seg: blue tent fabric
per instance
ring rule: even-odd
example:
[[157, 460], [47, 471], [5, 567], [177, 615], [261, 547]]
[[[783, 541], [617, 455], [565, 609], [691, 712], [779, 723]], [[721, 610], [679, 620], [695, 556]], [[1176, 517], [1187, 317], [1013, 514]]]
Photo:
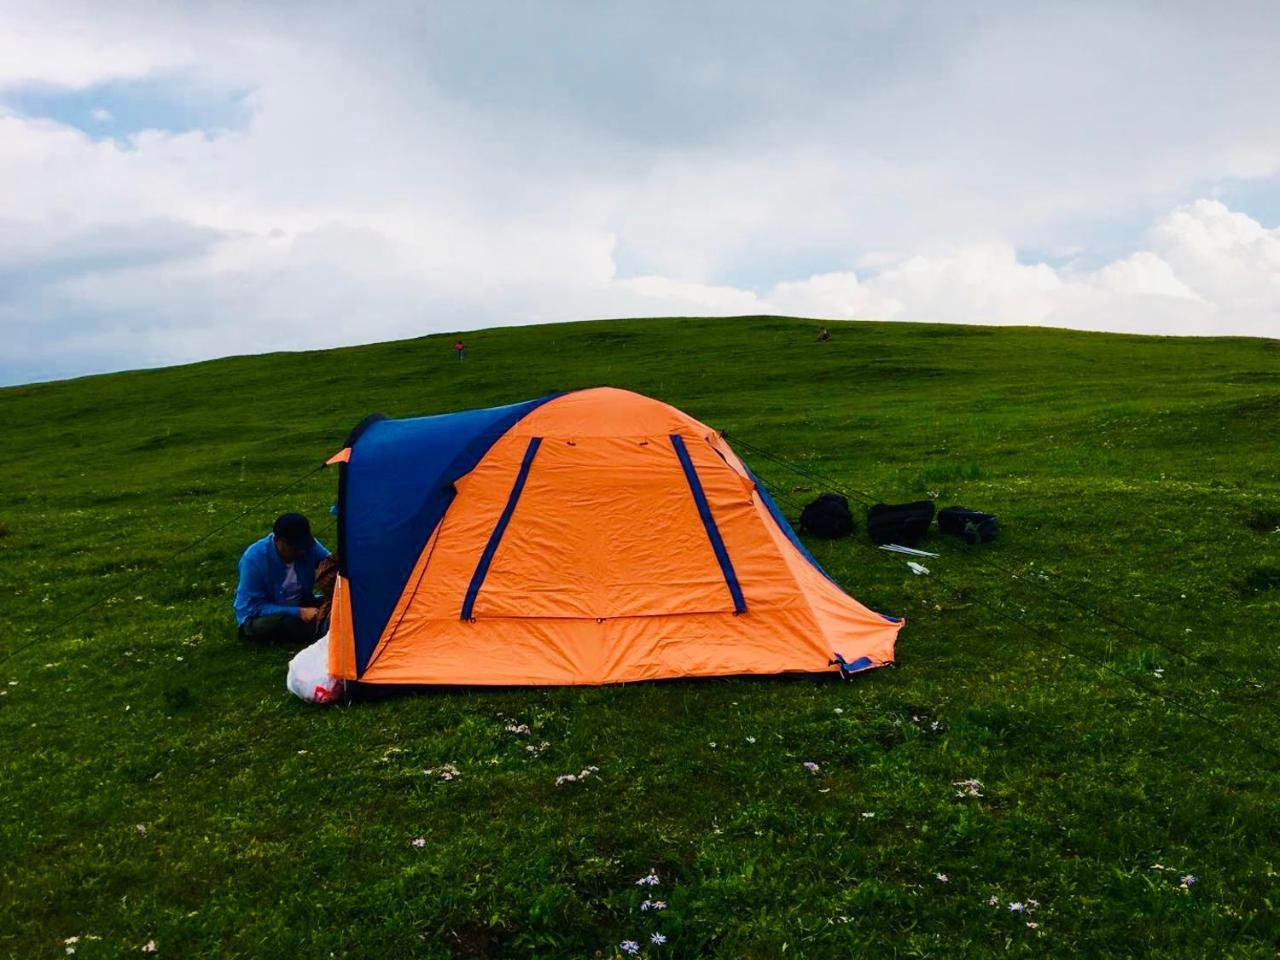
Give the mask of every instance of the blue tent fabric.
[[[805, 546], [763, 484], [743, 459], [742, 462], [755, 486], [758, 494], [778, 525], [793, 544], [815, 569], [835, 585], [840, 586], [838, 582], [822, 567]], [[879, 613], [885, 620], [892, 623], [899, 623], [902, 619], [883, 613]]]
[[837, 581], [820, 565], [800, 539], [775, 501], [768, 492], [764, 485], [740, 456], [739, 458], [755, 486], [757, 493], [777, 524], [793, 544], [816, 570], [834, 584], [839, 585]]
[[339, 523], [343, 525], [345, 561], [351, 592], [351, 608], [358, 674], [363, 673], [423, 548], [456, 494], [452, 483], [475, 467], [495, 442], [528, 413], [560, 394], [553, 394], [530, 401], [505, 406], [411, 419], [379, 420], [369, 425], [352, 447], [347, 469], [344, 502], [340, 504]]

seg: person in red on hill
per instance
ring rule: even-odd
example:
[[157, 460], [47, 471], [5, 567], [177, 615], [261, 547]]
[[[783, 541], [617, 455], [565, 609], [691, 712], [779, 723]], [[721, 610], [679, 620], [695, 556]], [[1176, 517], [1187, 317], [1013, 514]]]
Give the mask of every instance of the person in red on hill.
[[459, 338], [455, 343], [453, 348], [458, 360], [461, 361], [465, 358], [465, 347], [462, 341]]

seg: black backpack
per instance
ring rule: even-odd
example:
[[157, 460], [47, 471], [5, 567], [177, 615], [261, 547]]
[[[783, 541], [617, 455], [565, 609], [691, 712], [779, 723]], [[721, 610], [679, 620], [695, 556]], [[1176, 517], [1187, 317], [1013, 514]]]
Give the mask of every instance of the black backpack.
[[939, 528], [943, 533], [962, 537], [970, 544], [993, 541], [999, 535], [997, 516], [957, 506], [953, 506], [941, 510], [938, 515]]
[[854, 532], [854, 522], [847, 498], [837, 493], [825, 493], [804, 507], [800, 520], [800, 530], [820, 538], [831, 539], [846, 537]]
[[867, 533], [875, 544], [896, 544], [914, 547], [924, 538], [933, 519], [935, 506], [933, 500], [925, 500], [899, 505], [877, 504], [869, 508], [867, 516]]

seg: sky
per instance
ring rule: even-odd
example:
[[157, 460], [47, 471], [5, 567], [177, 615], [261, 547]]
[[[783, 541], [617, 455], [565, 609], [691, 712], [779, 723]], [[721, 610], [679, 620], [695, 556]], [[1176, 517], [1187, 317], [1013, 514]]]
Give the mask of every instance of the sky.
[[1280, 336], [1280, 4], [1269, 2], [858, 3], [650, 2], [167, 2], [0, 2], [0, 384], [9, 384], [265, 351], [336, 346], [487, 327], [611, 317], [784, 314], [817, 318], [1042, 325], [1153, 334]]

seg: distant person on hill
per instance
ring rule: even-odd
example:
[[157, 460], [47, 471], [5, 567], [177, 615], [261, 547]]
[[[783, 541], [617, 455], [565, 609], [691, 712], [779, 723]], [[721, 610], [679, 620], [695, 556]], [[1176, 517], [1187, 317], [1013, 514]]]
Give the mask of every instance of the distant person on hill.
[[819, 342], [826, 342], [832, 339], [830, 331], [825, 327], [821, 327], [817, 338]]
[[465, 354], [465, 347], [462, 341], [459, 338], [454, 345], [454, 350], [458, 360], [460, 361], [464, 360]]
[[314, 594], [318, 565], [331, 555], [313, 536], [307, 518], [299, 513], [284, 513], [277, 518], [271, 533], [247, 547], [239, 562], [239, 579], [234, 604], [240, 639], [259, 643], [284, 643], [301, 646], [313, 641], [327, 631], [327, 602]]

